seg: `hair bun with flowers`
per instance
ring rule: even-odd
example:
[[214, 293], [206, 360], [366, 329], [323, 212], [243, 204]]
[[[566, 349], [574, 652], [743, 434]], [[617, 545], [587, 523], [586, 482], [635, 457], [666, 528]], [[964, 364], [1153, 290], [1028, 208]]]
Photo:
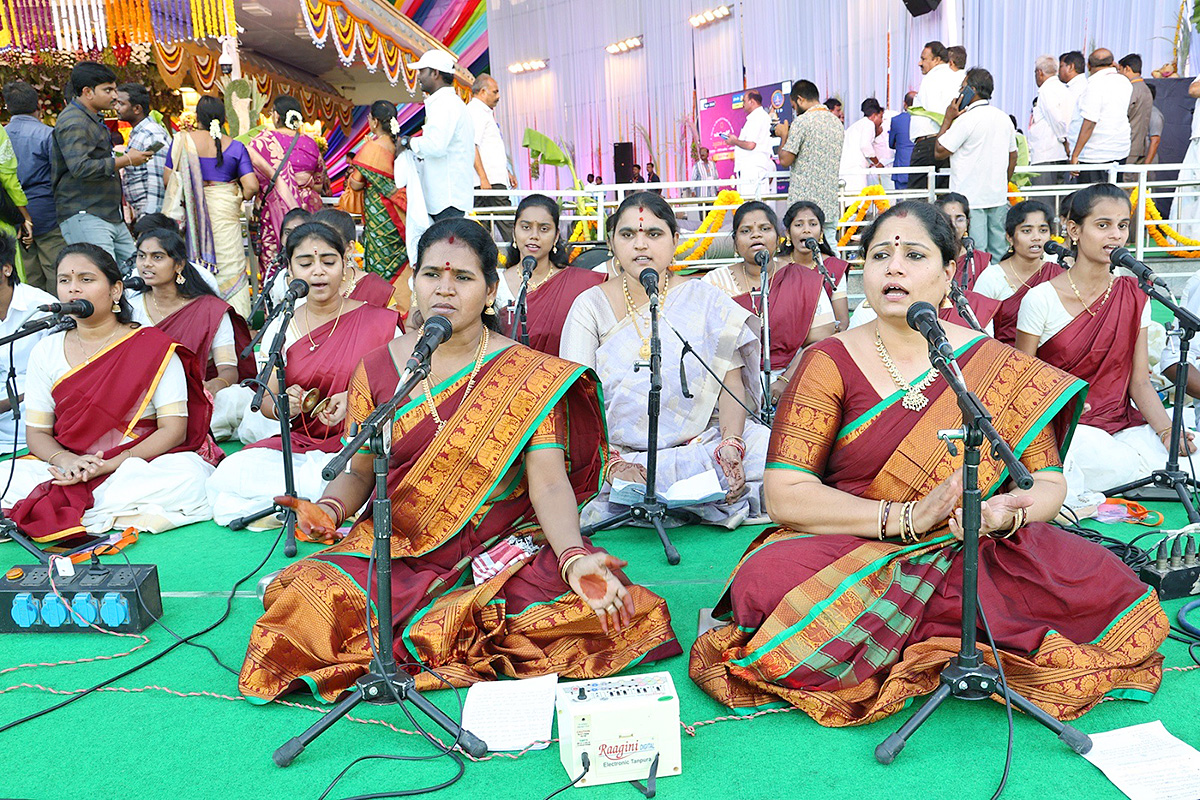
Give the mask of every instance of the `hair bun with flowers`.
[[285, 126], [290, 129], [295, 130], [299, 130], [302, 120], [302, 116], [300, 112], [294, 109], [287, 111], [285, 118]]
[[400, 125], [397, 118], [392, 117], [389, 122], [389, 128], [391, 133], [393, 137], [400, 135]]
[[209, 122], [208, 131], [211, 137], [218, 142], [221, 140], [223, 133], [220, 121], [214, 118]]

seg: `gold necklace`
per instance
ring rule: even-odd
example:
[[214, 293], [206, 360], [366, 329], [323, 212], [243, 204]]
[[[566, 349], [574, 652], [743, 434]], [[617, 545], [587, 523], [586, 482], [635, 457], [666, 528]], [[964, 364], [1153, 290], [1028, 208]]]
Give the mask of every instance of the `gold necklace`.
[[[488, 346], [491, 331], [484, 325], [479, 348], [463, 397], [459, 404], [460, 408], [470, 394], [482, 365]], [[437, 433], [440, 434], [446, 423], [440, 416], [433, 398], [428, 375], [422, 382], [426, 400], [430, 411], [430, 415], [437, 425]]]
[[[649, 337], [643, 336], [637, 320], [637, 312], [628, 285], [626, 275], [622, 273], [621, 280], [628, 313], [637, 335], [642, 341], [642, 345], [639, 351], [639, 355], [643, 360], [649, 358], [651, 354], [651, 346]], [[669, 289], [671, 273], [667, 271], [660, 300], [660, 314], [665, 318], [665, 305]]]
[[339, 305], [337, 316], [335, 316], [332, 328], [325, 340], [319, 344], [314, 341], [312, 337], [312, 332], [313, 328], [308, 303], [305, 304], [305, 315], [308, 328], [306, 335], [310, 344], [310, 353], [316, 350], [320, 345], [328, 342], [333, 336], [340, 321], [346, 298], [344, 296]]
[[83, 338], [76, 328], [75, 332], [80, 353], [84, 355], [84, 364], [90, 364], [92, 359], [106, 347], [123, 328], [119, 323], [113, 333], [95, 350], [90, 355], [86, 354]]
[[876, 348], [885, 367], [897, 388], [906, 392], [901, 405], [906, 409], [912, 411], [919, 411], [924, 409], [930, 401], [921, 393], [931, 385], [939, 373], [931, 367], [925, 378], [916, 384], [909, 384], [904, 381], [883, 342], [877, 324], [875, 334], [875, 342]]
[[[752, 314], [760, 314], [760, 311], [755, 307], [754, 300], [754, 290], [752, 286], [746, 266], [744, 259], [741, 266], [747, 289], [746, 293], [750, 296]], [[769, 286], [773, 277], [774, 267], [774, 258], [772, 258], [772, 262], [769, 269], [767, 278]], [[736, 284], [736, 276], [734, 278]]]
[[[1086, 312], [1091, 316], [1095, 317], [1097, 312], [1092, 311], [1091, 307], [1084, 302], [1073, 280], [1070, 269], [1067, 273], [1069, 283], [1078, 301]], [[1099, 301], [1098, 307], [1103, 307], [1109, 296], [1115, 279], [1110, 273], [1110, 278], [1106, 289]]]
[[547, 274], [546, 277], [536, 283], [530, 282], [527, 288], [527, 294], [530, 294], [537, 289], [544, 285], [559, 272], [552, 264], [550, 270]]

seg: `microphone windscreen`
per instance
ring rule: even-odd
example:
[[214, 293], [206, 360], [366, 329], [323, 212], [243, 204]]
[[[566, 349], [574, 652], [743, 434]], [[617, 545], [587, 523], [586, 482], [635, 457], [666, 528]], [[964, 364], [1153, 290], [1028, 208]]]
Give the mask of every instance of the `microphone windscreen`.
[[657, 292], [659, 277], [657, 272], [651, 267], [646, 267], [639, 275], [639, 281], [648, 294], [653, 292]]
[[140, 292], [146, 291], [149, 288], [144, 279], [139, 276], [132, 274], [121, 279], [125, 289]]
[[919, 301], [912, 304], [907, 311], [906, 318], [907, 324], [914, 330], [920, 330], [919, 322], [923, 316], [932, 315], [935, 320], [937, 317], [937, 313], [932, 304], [925, 301]]
[[308, 283], [301, 279], [297, 278], [290, 281], [288, 290], [294, 297], [299, 298], [305, 297], [309, 291], [309, 287]]
[[80, 318], [89, 318], [94, 312], [94, 305], [88, 300], [81, 299], [76, 301], [77, 309], [73, 315]]
[[426, 333], [435, 333], [437, 343], [445, 342], [452, 334], [452, 325], [446, 317], [441, 315], [434, 315], [424, 322], [424, 329]]
[[760, 268], [765, 267], [771, 255], [764, 249], [755, 253], [754, 261]]

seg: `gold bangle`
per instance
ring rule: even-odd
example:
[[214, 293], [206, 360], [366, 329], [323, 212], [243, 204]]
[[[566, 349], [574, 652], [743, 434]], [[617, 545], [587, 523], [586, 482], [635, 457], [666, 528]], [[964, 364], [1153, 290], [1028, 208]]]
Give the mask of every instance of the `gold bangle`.
[[218, 380], [223, 382], [226, 388], [232, 385], [228, 380], [223, 378], [217, 375], [213, 380]]
[[69, 452], [66, 448], [61, 449], [50, 456], [45, 460], [47, 464], [53, 465], [53, 458], [54, 458], [63, 453]]
[[586, 557], [585, 554], [577, 554], [569, 557], [563, 564], [560, 569], [560, 576], [563, 582], [569, 586], [568, 576], [571, 565], [581, 559]]

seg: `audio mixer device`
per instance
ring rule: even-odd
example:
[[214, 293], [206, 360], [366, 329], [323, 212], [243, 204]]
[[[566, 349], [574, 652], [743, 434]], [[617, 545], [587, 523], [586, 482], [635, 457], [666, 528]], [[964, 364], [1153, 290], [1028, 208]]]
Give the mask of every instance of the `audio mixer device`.
[[657, 776], [679, 775], [681, 767], [679, 702], [671, 676], [666, 672], [649, 673], [558, 684], [556, 703], [561, 762], [572, 779], [584, 771], [584, 753], [590, 766], [577, 786], [590, 786], [626, 781], [641, 781], [651, 777], [653, 767]]
[[[163, 613], [156, 565], [131, 565], [109, 566], [94, 561], [91, 565], [75, 567], [64, 559], [54, 559], [55, 567], [45, 564], [12, 567], [0, 581], [0, 633], [41, 632], [95, 632], [93, 625], [105, 630], [127, 633], [139, 632], [150, 626]], [[51, 569], [55, 569], [53, 587], [50, 580]]]

